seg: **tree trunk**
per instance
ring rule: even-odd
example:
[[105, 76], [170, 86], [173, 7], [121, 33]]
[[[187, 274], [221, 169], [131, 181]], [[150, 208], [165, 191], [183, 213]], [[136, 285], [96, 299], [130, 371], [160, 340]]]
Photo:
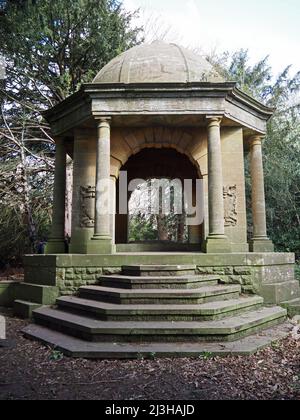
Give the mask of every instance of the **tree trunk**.
[[179, 243], [183, 243], [185, 239], [185, 214], [183, 214], [178, 216], [177, 234], [177, 242]]
[[37, 241], [36, 234], [36, 227], [33, 218], [30, 200], [30, 191], [27, 170], [26, 155], [24, 145], [24, 131], [22, 134], [22, 139], [20, 143], [21, 171], [21, 176], [23, 187], [23, 202], [25, 218], [25, 222], [27, 225], [28, 234], [30, 242], [31, 252], [34, 253], [35, 251], [36, 239]]
[[166, 218], [164, 215], [160, 214], [156, 216], [157, 220], [158, 234], [158, 240], [161, 241], [167, 241], [168, 239], [168, 232], [166, 222]]

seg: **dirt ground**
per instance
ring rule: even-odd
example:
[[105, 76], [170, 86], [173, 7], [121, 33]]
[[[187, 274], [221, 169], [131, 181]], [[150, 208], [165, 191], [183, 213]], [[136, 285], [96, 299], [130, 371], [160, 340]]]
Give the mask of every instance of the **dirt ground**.
[[24, 277], [24, 269], [22, 268], [8, 268], [4, 269], [0, 269], [0, 282], [3, 281], [23, 281]]
[[20, 330], [27, 323], [7, 315], [7, 325], [8, 339], [12, 341], [12, 348], [0, 348], [0, 400], [90, 400], [94, 399], [103, 400], [236, 400], [244, 399], [291, 400], [300, 400], [300, 340], [291, 337], [253, 356], [243, 357], [212, 358], [208, 355], [197, 359], [175, 359], [120, 361], [98, 361], [70, 359], [51, 349], [22, 337]]

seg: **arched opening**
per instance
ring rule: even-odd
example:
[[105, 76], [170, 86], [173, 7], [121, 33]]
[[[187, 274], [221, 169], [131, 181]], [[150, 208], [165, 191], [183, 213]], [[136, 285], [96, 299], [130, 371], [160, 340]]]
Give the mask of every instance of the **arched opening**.
[[[194, 165], [187, 156], [172, 149], [163, 148], [159, 149], [150, 148], [145, 149], [130, 157], [126, 164], [121, 168], [120, 177], [117, 183], [117, 203], [116, 226], [116, 244], [126, 244], [135, 245], [135, 249], [154, 250], [200, 250], [204, 232], [203, 217], [197, 213], [197, 219], [190, 208], [195, 208], [197, 202], [203, 205], [203, 191], [196, 188], [198, 184], [202, 185], [201, 181], [202, 177], [199, 168]], [[124, 202], [120, 207], [120, 192], [123, 196], [126, 188], [127, 201], [125, 205], [128, 212], [124, 213]]]

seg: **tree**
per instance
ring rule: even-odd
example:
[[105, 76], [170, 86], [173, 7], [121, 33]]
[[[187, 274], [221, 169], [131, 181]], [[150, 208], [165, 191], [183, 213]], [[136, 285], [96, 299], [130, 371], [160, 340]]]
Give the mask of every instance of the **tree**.
[[125, 12], [120, 2], [115, 0], [58, 0], [54, 1], [44, 0], [17, 2], [8, 1], [6, 15], [0, 17], [0, 30], [1, 54], [6, 57], [7, 67], [7, 83], [5, 95], [15, 101], [32, 108], [48, 107], [64, 99], [71, 94], [77, 91], [82, 82], [91, 81], [96, 74], [106, 63], [125, 50], [133, 46], [138, 42], [140, 30], [131, 28], [131, 21], [135, 14]]
[[151, 178], [140, 184], [132, 194], [129, 203], [129, 239], [131, 242], [152, 241], [156, 240], [165, 242], [167, 241], [185, 243], [188, 235], [186, 221], [186, 210], [183, 201], [183, 195], [181, 190], [174, 189], [169, 183], [169, 179], [159, 179]]
[[[55, 146], [48, 127], [42, 116], [42, 111], [56, 104], [78, 90], [82, 82], [91, 82], [98, 71], [109, 61], [118, 54], [142, 41], [140, 28], [132, 28], [132, 20], [136, 13], [126, 13], [119, 1], [113, 0], [52, 0], [7, 0], [0, 16], [0, 55], [6, 58], [6, 76], [5, 85], [0, 86], [0, 163], [2, 175], [0, 183], [0, 213], [1, 233], [0, 262], [14, 253], [19, 257], [25, 252], [33, 252], [39, 239], [48, 233], [51, 216], [51, 194], [53, 175]], [[13, 233], [13, 225], [17, 231]]]
[[[249, 65], [249, 56], [247, 50], [241, 50], [231, 55], [227, 53], [209, 59], [215, 64], [227, 79], [237, 81], [239, 88], [267, 105], [275, 108], [274, 115], [268, 124], [267, 136], [264, 142], [264, 160], [267, 213], [269, 232], [278, 250], [295, 252], [300, 256], [300, 113], [300, 72], [290, 77], [291, 66], [287, 66], [275, 79], [272, 74], [272, 70], [268, 63], [268, 57], [261, 60], [253, 66]], [[249, 169], [246, 165], [247, 198], [248, 208], [251, 209], [251, 186]]]

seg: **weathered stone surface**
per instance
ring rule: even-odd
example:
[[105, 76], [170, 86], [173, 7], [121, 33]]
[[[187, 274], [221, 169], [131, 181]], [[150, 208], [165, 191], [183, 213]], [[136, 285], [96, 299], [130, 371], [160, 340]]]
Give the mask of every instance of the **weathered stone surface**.
[[255, 295], [256, 293], [256, 292], [253, 286], [251, 286], [243, 285], [242, 288], [242, 292], [246, 294], [250, 294]]
[[250, 276], [246, 276], [244, 274], [241, 278], [242, 280], [242, 284], [245, 285], [252, 285], [252, 277]]
[[233, 275], [228, 277], [230, 278], [229, 279], [230, 283], [235, 284], [243, 284], [243, 282], [241, 276]]
[[16, 295], [15, 298], [19, 300], [36, 303], [44, 305], [49, 305], [53, 304], [58, 296], [59, 292], [58, 288], [56, 287], [40, 285], [25, 283], [21, 283], [17, 285]]
[[234, 267], [234, 274], [237, 275], [251, 275], [251, 268], [247, 267]]
[[69, 281], [73, 281], [71, 280], [75, 279], [75, 275], [72, 273], [70, 274], [66, 274], [65, 278], [66, 282]]
[[227, 300], [223, 300], [197, 305], [149, 305], [145, 306], [135, 305], [124, 305], [99, 302], [78, 297], [62, 297], [57, 300], [57, 306], [63, 310], [79, 311], [84, 312], [90, 316], [109, 321], [175, 321], [196, 321], [217, 320], [238, 315], [244, 312], [261, 308], [263, 301], [262, 297], [254, 296], [255, 297], [242, 298]]
[[4, 317], [5, 316], [0, 316], [0, 340], [5, 340], [6, 338], [6, 321]]
[[1, 281], [0, 284], [0, 306], [5, 307], [11, 307], [15, 298], [16, 290], [18, 283], [17, 283], [10, 281]]
[[35, 320], [42, 324], [50, 325], [55, 329], [63, 324], [74, 336], [87, 338], [90, 341], [107, 341], [108, 335], [108, 341], [119, 342], [141, 341], [146, 342], [168, 342], [197, 341], [207, 341], [208, 338], [218, 341], [231, 341], [255, 332], [264, 326], [265, 328], [273, 326], [283, 322], [286, 318], [287, 313], [285, 309], [277, 307], [265, 308], [243, 314], [244, 315], [234, 317], [219, 321], [189, 322], [130, 322], [122, 323], [106, 321], [97, 321], [83, 316], [65, 312], [55, 309], [45, 307], [34, 311]]
[[86, 273], [89, 275], [93, 275], [97, 273], [97, 268], [87, 268]]
[[195, 343], [163, 343], [139, 344], [97, 343], [87, 342], [49, 329], [38, 325], [31, 325], [25, 328], [22, 332], [28, 337], [33, 338], [42, 342], [53, 346], [68, 356], [76, 358], [107, 359], [124, 359], [149, 358], [153, 359], [153, 354], [157, 357], [198, 357], [204, 354], [211, 354], [212, 356], [245, 355], [253, 354], [262, 349], [285, 338], [290, 334], [291, 326], [288, 322], [283, 324], [266, 330], [264, 334], [258, 333], [242, 339], [232, 342], [215, 343], [211, 342]]
[[264, 297], [266, 303], [280, 303], [293, 300], [299, 298], [300, 298], [300, 290], [298, 281], [290, 281], [290, 282], [270, 284], [264, 285], [262, 286], [260, 291], [262, 296]]
[[42, 305], [36, 303], [25, 301], [19, 300], [15, 300], [13, 307], [14, 313], [14, 315], [18, 316], [19, 318], [26, 319], [31, 319], [32, 317], [33, 310], [37, 309]]
[[[169, 275], [170, 266], [132, 266], [133, 271], [138, 269], [140, 274], [147, 270], [151, 270], [145, 277], [138, 275], [118, 275], [102, 276], [99, 280], [101, 285], [81, 286], [76, 296], [69, 297], [74, 287], [76, 290], [83, 280], [72, 282], [73, 286], [68, 285], [68, 281], [63, 282], [67, 290], [66, 296], [57, 299], [55, 308], [44, 307], [33, 311], [36, 323], [61, 331], [65, 330], [68, 334], [88, 341], [117, 343], [127, 345], [131, 343], [172, 343], [218, 341], [226, 342], [236, 340], [281, 323], [285, 320], [287, 311], [281, 307], [263, 308], [263, 298], [258, 296], [248, 297], [240, 295], [244, 287], [249, 289], [253, 286], [229, 285], [224, 286], [218, 283], [218, 275], [205, 276], [197, 274], [181, 275], [181, 270], [187, 270], [187, 266], [172, 267], [179, 270], [178, 276], [174, 276], [174, 271]], [[169, 287], [178, 284], [186, 283], [185, 288]], [[194, 281], [198, 283], [197, 288], [190, 287]], [[242, 276], [231, 276], [242, 281]], [[85, 277], [95, 277], [85, 273]], [[130, 266], [124, 269], [130, 271]], [[132, 287], [127, 289], [126, 284]]]
[[294, 316], [292, 320], [293, 320], [293, 322], [299, 325], [300, 325], [300, 315], [295, 315], [297, 316]]
[[146, 44], [130, 49], [113, 60], [104, 67], [97, 75], [94, 80], [94, 83], [172, 83], [181, 83], [201, 81], [204, 82], [222, 82], [224, 80], [211, 65], [202, 57], [180, 46], [159, 41], [156, 41], [150, 44]]
[[86, 273], [86, 269], [84, 268], [80, 268], [76, 267], [74, 270], [75, 274], [81, 275], [79, 274], [84, 274]]
[[[293, 283], [288, 283], [294, 280], [294, 254], [253, 254], [249, 253], [208, 255], [199, 253], [181, 254], [172, 253], [166, 254], [154, 253], [150, 255], [132, 254], [118, 254], [106, 256], [92, 255], [69, 255], [47, 256], [34, 256], [25, 258], [25, 277], [29, 278], [33, 273], [34, 284], [41, 284], [54, 283], [59, 289], [60, 294], [75, 293], [78, 287], [73, 283], [82, 281], [81, 286], [94, 279], [83, 280], [83, 275], [93, 275], [86, 272], [92, 273], [96, 270], [95, 281], [101, 276], [102, 271], [110, 275], [120, 274], [122, 265], [145, 265], [153, 264], [160, 265], [164, 264], [171, 265], [196, 265], [198, 274], [211, 275], [218, 273], [222, 283], [230, 283], [232, 275], [234, 284], [241, 284], [245, 286], [251, 286], [256, 293], [261, 294], [261, 289], [265, 284], [280, 283], [287, 283], [288, 287]], [[74, 274], [73, 278], [70, 270], [68, 277], [68, 287], [65, 283], [67, 269], [73, 269]], [[49, 274], [54, 277], [49, 281]], [[11, 303], [14, 297], [14, 292], [11, 298]], [[251, 274], [237, 274], [246, 272]], [[272, 299], [270, 303], [275, 303]]]

